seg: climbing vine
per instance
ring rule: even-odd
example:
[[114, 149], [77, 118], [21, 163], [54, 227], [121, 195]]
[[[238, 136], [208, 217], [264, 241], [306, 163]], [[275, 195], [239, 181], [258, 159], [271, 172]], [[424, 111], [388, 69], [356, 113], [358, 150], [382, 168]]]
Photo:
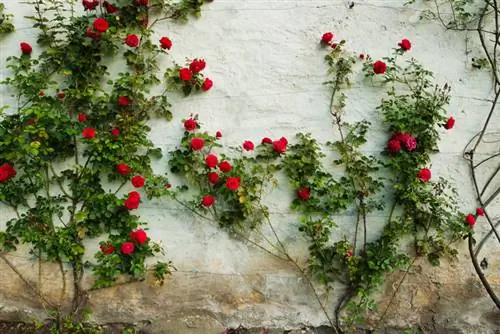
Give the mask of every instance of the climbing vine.
[[0, 35], [9, 33], [14, 32], [15, 28], [11, 21], [12, 21], [13, 16], [14, 15], [5, 13], [5, 5], [2, 3], [0, 3]]
[[[85, 317], [89, 291], [82, 286], [83, 273], [90, 267], [95, 277], [92, 290], [111, 286], [117, 282], [143, 280], [148, 270], [146, 259], [164, 251], [161, 246], [148, 237], [145, 224], [135, 212], [141, 204], [141, 188], [158, 180], [151, 167], [151, 160], [162, 155], [148, 137], [149, 127], [146, 121], [152, 117], [172, 118], [167, 92], [183, 87], [183, 91], [209, 90], [213, 83], [201, 73], [206, 63], [201, 59], [192, 60], [190, 68], [160, 69], [159, 59], [167, 57], [173, 43], [168, 36], [153, 41], [152, 28], [161, 20], [185, 21], [192, 15], [199, 15], [203, 0], [184, 0], [177, 2], [158, 0], [122, 1], [118, 3], [85, 0], [80, 4], [59, 0], [28, 0], [35, 13], [29, 18], [40, 31], [37, 47], [21, 41], [19, 55], [6, 58], [11, 75], [3, 81], [13, 94], [14, 105], [4, 106], [0, 121], [0, 201], [12, 209], [16, 217], [7, 222], [7, 229], [0, 233], [0, 256], [55, 315], [47, 325], [56, 333], [72, 332]], [[19, 244], [29, 244], [31, 253], [39, 260], [59, 263], [62, 282], [61, 298], [57, 301], [49, 300], [42, 294], [40, 286], [33, 286], [7, 258], [6, 254], [17, 250]], [[86, 242], [88, 238], [101, 238], [100, 249], [91, 261], [85, 260]], [[171, 263], [158, 262], [151, 270], [160, 284], [173, 268]], [[114, 77], [108, 72], [107, 60], [123, 57], [126, 67]], [[162, 70], [169, 79], [162, 94], [152, 96], [149, 89], [163, 83], [157, 74]], [[72, 307], [68, 314], [62, 306], [68, 291], [72, 291]], [[79, 16], [75, 7], [83, 5], [85, 13]], [[149, 191], [147, 195], [155, 197], [157, 193]]]

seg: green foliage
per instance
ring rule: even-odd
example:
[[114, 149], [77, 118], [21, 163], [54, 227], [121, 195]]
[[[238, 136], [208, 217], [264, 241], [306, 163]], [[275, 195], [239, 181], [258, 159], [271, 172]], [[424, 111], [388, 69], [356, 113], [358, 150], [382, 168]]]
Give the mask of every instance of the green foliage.
[[0, 35], [10, 33], [14, 31], [15, 29], [14, 25], [11, 22], [13, 15], [4, 13], [5, 7], [4, 3], [0, 3]]
[[[112, 15], [100, 7], [78, 16], [75, 6], [82, 2], [55, 0], [26, 1], [34, 8], [34, 16], [27, 17], [40, 32], [35, 58], [30, 52], [6, 58], [11, 75], [2, 82], [12, 92], [16, 104], [0, 114], [0, 165], [9, 172], [0, 177], [0, 201], [14, 210], [16, 217], [8, 222], [6, 230], [0, 233], [0, 252], [15, 251], [20, 243], [29, 245], [31, 254], [43, 260], [68, 264], [72, 268], [75, 288], [74, 295], [76, 313], [83, 294], [80, 284], [85, 268], [93, 268], [95, 288], [109, 287], [119, 280], [132, 281], [144, 279], [148, 271], [146, 259], [164, 251], [148, 237], [142, 228], [147, 224], [131, 212], [140, 204], [140, 191], [124, 195], [119, 192], [135, 175], [146, 180], [145, 194], [150, 198], [166, 195], [160, 188], [167, 179], [152, 172], [151, 159], [161, 157], [161, 150], [155, 147], [148, 137], [150, 129], [146, 124], [147, 119], [158, 115], [169, 120], [172, 116], [166, 92], [152, 97], [149, 90], [160, 83], [158, 58], [167, 55], [158, 41], [152, 41], [151, 26], [159, 20], [170, 19], [185, 21], [191, 15], [199, 15], [203, 1], [181, 1], [151, 0], [149, 6], [141, 6], [132, 0], [123, 0], [116, 4], [118, 12]], [[63, 317], [60, 310], [56, 310], [56, 322], [51, 332], [83, 332], [75, 312]], [[101, 238], [101, 250], [96, 253], [93, 261], [84, 263], [85, 243], [88, 238]], [[154, 276], [161, 284], [173, 268], [171, 263], [158, 262], [154, 267]], [[115, 77], [111, 77], [106, 64], [117, 57], [124, 57], [126, 68]], [[123, 45], [126, 35], [137, 34], [140, 42], [137, 47]], [[99, 33], [94, 26], [95, 19], [106, 20], [110, 26]], [[10, 16], [3, 16], [3, 4], [0, 8], [1, 29], [5, 28]], [[152, 25], [148, 27], [149, 16], [158, 17]]]

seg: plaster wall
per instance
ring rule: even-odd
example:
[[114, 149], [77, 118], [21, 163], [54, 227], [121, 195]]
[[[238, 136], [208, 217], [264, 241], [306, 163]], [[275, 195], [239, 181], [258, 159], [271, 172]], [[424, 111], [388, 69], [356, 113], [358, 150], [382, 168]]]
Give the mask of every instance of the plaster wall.
[[[206, 74], [214, 80], [214, 88], [208, 93], [186, 98], [171, 94], [174, 118], [172, 122], [152, 122], [151, 138], [165, 153], [174, 148], [182, 134], [181, 119], [198, 112], [206, 131], [223, 131], [222, 144], [237, 145], [247, 139], [258, 143], [263, 136], [292, 138], [299, 131], [311, 132], [322, 144], [339, 138], [331, 125], [328, 109], [330, 91], [321, 84], [326, 80], [326, 67], [318, 40], [325, 31], [333, 31], [337, 39], [345, 39], [351, 51], [372, 55], [376, 59], [388, 55], [402, 37], [410, 39], [413, 45], [409, 55], [418, 59], [435, 74], [437, 84], [449, 83], [452, 87], [452, 99], [448, 110], [457, 120], [455, 128], [443, 135], [439, 153], [434, 156], [432, 164], [433, 176], [453, 179], [458, 189], [463, 210], [474, 210], [476, 203], [467, 163], [462, 157], [462, 150], [471, 137], [481, 129], [490, 106], [487, 99], [491, 98], [491, 82], [487, 71], [472, 70], [470, 58], [481, 55], [479, 45], [472, 33], [466, 47], [465, 33], [446, 31], [436, 22], [425, 22], [418, 20], [427, 2], [405, 7], [402, 1], [357, 0], [352, 10], [344, 0], [217, 0], [203, 7], [202, 17], [183, 26], [168, 24], [156, 26], [155, 39], [167, 34], [174, 42], [170, 57], [165, 58], [165, 68], [173, 60], [182, 64], [185, 57], [203, 57], [207, 62]], [[151, 287], [149, 281], [91, 293], [90, 299], [98, 321], [135, 321], [150, 320], [158, 324], [155, 333], [188, 333], [198, 328], [200, 333], [218, 332], [228, 326], [299, 328], [304, 325], [319, 326], [327, 323], [306, 284], [292, 267], [271, 258], [261, 251], [232, 238], [224, 232], [167, 201], [145, 201], [137, 213], [149, 224], [151, 238], [163, 243], [167, 252], [165, 259], [172, 260], [178, 269], [163, 287]], [[404, 327], [428, 321], [429, 312], [436, 314], [433, 321], [444, 328], [471, 326], [465, 333], [499, 333], [500, 323], [498, 314], [480, 286], [467, 257], [464, 243], [460, 264], [447, 265], [435, 270], [422, 263], [420, 272], [412, 273], [406, 287], [387, 318], [387, 326]], [[354, 85], [347, 91], [346, 121], [369, 120], [373, 124], [364, 151], [377, 154], [388, 140], [376, 109], [385, 90], [363, 80], [360, 63], [356, 65]], [[304, 261], [308, 246], [297, 231], [297, 219], [288, 209], [292, 191], [285, 185], [268, 196], [266, 200], [279, 233], [293, 254]], [[9, 75], [4, 58], [18, 53], [19, 42], [25, 41], [35, 45], [37, 33], [23, 16], [31, 14], [31, 8], [20, 1], [5, 0], [6, 9], [15, 15], [16, 32], [2, 39], [0, 46], [0, 80]], [[7, 316], [21, 310], [35, 316], [41, 311], [12, 271], [0, 262], [0, 314]], [[59, 293], [60, 278], [52, 266], [46, 263], [42, 270], [45, 290], [48, 295]], [[36, 281], [38, 267], [22, 252], [7, 256], [24, 273]], [[337, 239], [353, 232], [355, 217], [349, 213], [336, 218], [340, 227], [334, 232]], [[369, 238], [376, 238], [387, 215], [385, 211], [372, 215]], [[490, 265], [489, 275], [500, 292], [500, 263]], [[387, 289], [382, 291], [382, 303], [392, 295], [396, 277], [389, 277]], [[486, 156], [499, 151], [498, 142], [482, 147], [480, 154]], [[6, 207], [0, 206], [0, 224], [4, 224], [14, 214]], [[13, 102], [3, 86], [0, 90], [1, 105]], [[500, 203], [498, 199], [489, 206], [496, 218], [500, 215]], [[343, 290], [339, 285], [326, 304], [331, 306]], [[489, 256], [500, 255], [498, 244], [490, 243]], [[155, 164], [158, 173], [166, 170], [166, 159]], [[500, 131], [500, 113], [495, 113], [493, 123]], [[484, 177], [496, 167], [494, 163], [485, 167]], [[486, 229], [484, 221], [476, 226], [482, 234]], [[452, 316], [453, 324], [445, 322]], [[120, 65], [112, 65], [116, 72]]]

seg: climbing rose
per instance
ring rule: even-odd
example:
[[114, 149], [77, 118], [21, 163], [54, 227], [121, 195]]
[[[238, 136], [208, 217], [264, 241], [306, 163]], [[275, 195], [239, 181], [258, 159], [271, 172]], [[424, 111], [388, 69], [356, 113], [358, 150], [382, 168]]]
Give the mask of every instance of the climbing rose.
[[193, 138], [191, 141], [191, 148], [194, 150], [201, 150], [204, 146], [204, 140], [201, 138]]
[[446, 123], [445, 122], [444, 128], [448, 130], [453, 128], [455, 123], [455, 119], [453, 117], [449, 117], [449, 118]]
[[23, 42], [21, 44], [20, 42], [20, 47], [23, 54], [28, 55], [30, 55], [32, 52], [32, 48], [30, 44]]
[[331, 42], [334, 36], [332, 32], [326, 32], [328, 33], [324, 33], [321, 39], [322, 44], [323, 43], [326, 43], [327, 44]]
[[162, 37], [160, 40], [161, 48], [170, 50], [172, 46], [172, 41], [167, 37]]
[[206, 64], [205, 60], [201, 59], [194, 59], [191, 63], [189, 67], [190, 70], [194, 73], [198, 73], [202, 71], [206, 66]]
[[145, 183], [145, 178], [143, 176], [137, 175], [131, 179], [131, 181], [132, 185], [137, 188], [143, 187]]
[[133, 253], [135, 248], [133, 243], [131, 242], [124, 242], [121, 247], [121, 251], [124, 255], [128, 255], [132, 253]]
[[415, 150], [417, 146], [417, 142], [415, 138], [409, 135], [408, 136], [403, 142], [406, 149], [411, 152], [411, 151]]
[[391, 139], [393, 140], [389, 140], [388, 143], [387, 147], [389, 152], [394, 153], [398, 153], [401, 149], [401, 145], [399, 140]]
[[305, 201], [309, 199], [310, 197], [310, 189], [306, 187], [302, 187], [304, 188], [300, 188], [297, 192], [297, 197], [302, 200]]
[[125, 106], [130, 105], [132, 101], [126, 96], [120, 96], [118, 99], [118, 104], [122, 106]]
[[82, 132], [82, 136], [87, 139], [92, 139], [94, 138], [96, 134], [96, 130], [93, 128], [85, 128]]
[[383, 74], [385, 73], [387, 68], [386, 64], [382, 61], [378, 60], [379, 61], [374, 62], [373, 66], [373, 70], [375, 74]]
[[271, 139], [267, 137], [266, 137], [262, 139], [261, 144], [273, 144], [273, 143], [272, 139]]
[[210, 154], [205, 157], [206, 166], [209, 168], [214, 168], [216, 167], [218, 163], [218, 159], [216, 155], [214, 154]]
[[7, 163], [3, 163], [5, 164], [0, 165], [0, 182], [4, 182], [7, 181], [12, 178], [17, 174], [13, 166]]
[[130, 238], [131, 239], [135, 241], [140, 245], [144, 244], [147, 241], [148, 237], [146, 233], [143, 229], [137, 229], [139, 230], [132, 231], [129, 236]]
[[83, 0], [82, 3], [85, 9], [85, 11], [90, 10], [94, 10], [99, 4], [99, 0]]
[[197, 121], [195, 119], [189, 118], [184, 123], [184, 127], [186, 131], [192, 131], [196, 129], [197, 127]]
[[125, 41], [126, 44], [131, 47], [137, 47], [139, 44], [139, 39], [137, 35], [133, 34], [130, 34], [126, 36]]
[[224, 161], [219, 164], [219, 168], [222, 172], [227, 173], [225, 172], [230, 172], [232, 168], [231, 164], [227, 161]]
[[431, 173], [430, 169], [426, 168], [422, 168], [418, 173], [418, 177], [421, 181], [426, 182], [428, 182], [431, 178]]
[[117, 165], [116, 170], [120, 175], [124, 176], [130, 173], [131, 172], [130, 167], [123, 163]]
[[476, 214], [479, 216], [484, 216], [485, 214], [484, 209], [482, 208], [477, 208], [476, 210]]
[[221, 131], [217, 131], [216, 134], [216, 138], [221, 138], [222, 136], [222, 135]]
[[472, 227], [474, 226], [476, 222], [476, 218], [472, 214], [468, 214], [466, 217], [466, 221], [469, 226]]
[[215, 201], [215, 198], [211, 195], [204, 195], [202, 199], [202, 205], [206, 207], [209, 207], [213, 205]]
[[85, 122], [87, 121], [86, 114], [82, 113], [81, 112], [78, 116], [78, 121], [81, 122]]
[[65, 93], [63, 92], [59, 92], [58, 91], [57, 96], [59, 99], [64, 99], [65, 97]]
[[193, 74], [190, 69], [186, 68], [181, 68], [179, 71], [179, 76], [182, 81], [187, 81], [191, 80]]
[[229, 177], [226, 181], [226, 185], [227, 189], [234, 191], [238, 189], [240, 185], [240, 178], [238, 177]]
[[98, 18], [94, 20], [93, 25], [94, 29], [98, 32], [106, 32], [109, 27], [109, 23], [103, 18]]
[[131, 192], [130, 192], [127, 198], [124, 203], [125, 207], [130, 210], [138, 208], [140, 203], [140, 195], [138, 192], [134, 191], [133, 191]]
[[279, 139], [281, 140], [273, 141], [273, 145], [274, 151], [280, 154], [284, 153], [286, 151], [288, 142], [286, 139], [286, 138], [283, 137]]
[[111, 4], [107, 1], [105, 1], [104, 0], [103, 5], [108, 13], [111, 14], [112, 14], [118, 11], [118, 8]]
[[249, 141], [244, 141], [243, 146], [242, 144], [243, 149], [245, 149], [247, 151], [252, 151], [254, 149], [254, 145], [253, 142]]
[[205, 91], [207, 91], [211, 89], [213, 85], [213, 81], [211, 79], [207, 78], [206, 77], [202, 85], [202, 89]]
[[114, 251], [115, 250], [113, 245], [109, 243], [103, 245], [101, 245], [100, 248], [103, 254], [108, 255], [112, 254]]
[[398, 43], [398, 45], [403, 51], [407, 51], [411, 49], [411, 42], [407, 39], [402, 39], [401, 42]]
[[365, 57], [366, 56], [362, 53], [361, 52], [359, 56], [360, 60], [363, 60]]
[[120, 130], [117, 128], [113, 128], [111, 131], [112, 136], [117, 137], [120, 135]]
[[208, 179], [211, 184], [217, 184], [219, 180], [219, 176], [217, 172], [209, 172], [208, 175]]

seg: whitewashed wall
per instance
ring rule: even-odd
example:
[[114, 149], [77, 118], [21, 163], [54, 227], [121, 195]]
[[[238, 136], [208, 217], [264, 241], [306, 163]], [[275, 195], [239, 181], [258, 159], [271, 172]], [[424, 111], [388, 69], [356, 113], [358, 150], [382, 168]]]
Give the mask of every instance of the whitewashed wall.
[[[153, 122], [151, 139], [166, 152], [178, 143], [183, 130], [180, 121], [191, 113], [198, 113], [206, 131], [223, 131], [222, 143], [237, 146], [245, 140], [259, 141], [263, 136], [292, 138], [297, 131], [311, 131], [322, 143], [339, 138], [331, 125], [328, 108], [330, 93], [322, 84], [326, 79], [325, 52], [318, 43], [323, 32], [333, 31], [337, 39], [345, 39], [352, 52], [369, 54], [375, 59], [388, 55], [402, 37], [410, 39], [413, 46], [408, 55], [417, 58], [436, 74], [436, 83], [452, 85], [452, 99], [448, 111], [457, 121], [454, 129], [443, 133], [439, 154], [434, 157], [432, 164], [433, 177], [443, 176], [454, 180], [459, 190], [464, 210], [474, 210], [476, 204], [467, 164], [461, 155], [466, 142], [481, 128], [489, 108], [487, 100], [491, 95], [491, 82], [486, 71], [471, 70], [470, 57], [481, 55], [473, 33], [467, 47], [473, 53], [465, 55], [465, 34], [458, 32], [445, 32], [437, 22], [420, 22], [419, 17], [428, 2], [407, 7], [403, 6], [404, 1], [357, 0], [351, 10], [345, 0], [217, 0], [204, 6], [202, 17], [183, 26], [168, 24], [157, 27], [154, 39], [167, 34], [173, 41], [171, 56], [166, 58], [165, 67], [173, 60], [182, 63], [185, 57], [207, 59], [206, 73], [215, 82], [211, 92], [187, 98], [172, 95], [174, 119], [171, 123]], [[203, 314], [218, 320], [213, 324], [214, 330], [228, 325], [297, 327], [302, 324], [318, 326], [326, 323], [316, 303], [294, 270], [285, 264], [276, 262], [263, 253], [229, 237], [219, 229], [195, 218], [172, 203], [158, 201], [144, 203], [138, 212], [150, 225], [152, 238], [163, 242], [170, 258], [179, 270], [166, 286], [154, 292], [135, 286], [135, 296], [141, 303], [125, 306], [115, 293], [107, 295], [109, 308], [116, 311], [97, 311], [96, 316], [105, 319], [108, 315], [117, 319], [170, 317], [187, 320], [193, 314]], [[365, 148], [366, 152], [377, 153], [384, 147], [387, 139], [375, 109], [385, 90], [363, 80], [359, 62], [354, 86], [346, 92], [348, 99], [346, 118], [350, 121], [366, 119], [374, 123]], [[306, 254], [306, 245], [297, 232], [295, 217], [288, 212], [292, 191], [285, 185], [268, 199], [278, 230], [295, 255]], [[6, 78], [5, 57], [18, 53], [19, 41], [26, 41], [34, 45], [37, 33], [22, 16], [31, 14], [31, 9], [20, 1], [4, 0], [8, 11], [14, 14], [17, 32], [0, 40], [0, 78]], [[338, 239], [353, 231], [354, 216], [339, 217]], [[449, 278], [452, 285], [475, 277], [468, 260], [463, 259], [462, 277]], [[370, 217], [371, 237], [376, 236], [386, 215], [385, 211]], [[0, 301], [0, 306], [23, 308], [11, 295], [7, 302]], [[0, 221], [5, 221], [12, 216], [6, 207], [0, 207]], [[1, 88], [0, 103], [9, 103], [8, 92]], [[97, 294], [90, 299], [98, 308], [104, 296]], [[166, 169], [166, 160], [156, 163], [157, 172]], [[498, 145], [492, 145], [483, 153], [488, 154], [498, 149]], [[11, 257], [22, 266], [22, 253]], [[499, 200], [490, 207], [497, 206], [496, 214], [500, 213]], [[500, 124], [498, 112], [495, 116], [496, 124]], [[24, 271], [33, 266], [27, 262]], [[206, 324], [194, 324], [202, 329]]]

